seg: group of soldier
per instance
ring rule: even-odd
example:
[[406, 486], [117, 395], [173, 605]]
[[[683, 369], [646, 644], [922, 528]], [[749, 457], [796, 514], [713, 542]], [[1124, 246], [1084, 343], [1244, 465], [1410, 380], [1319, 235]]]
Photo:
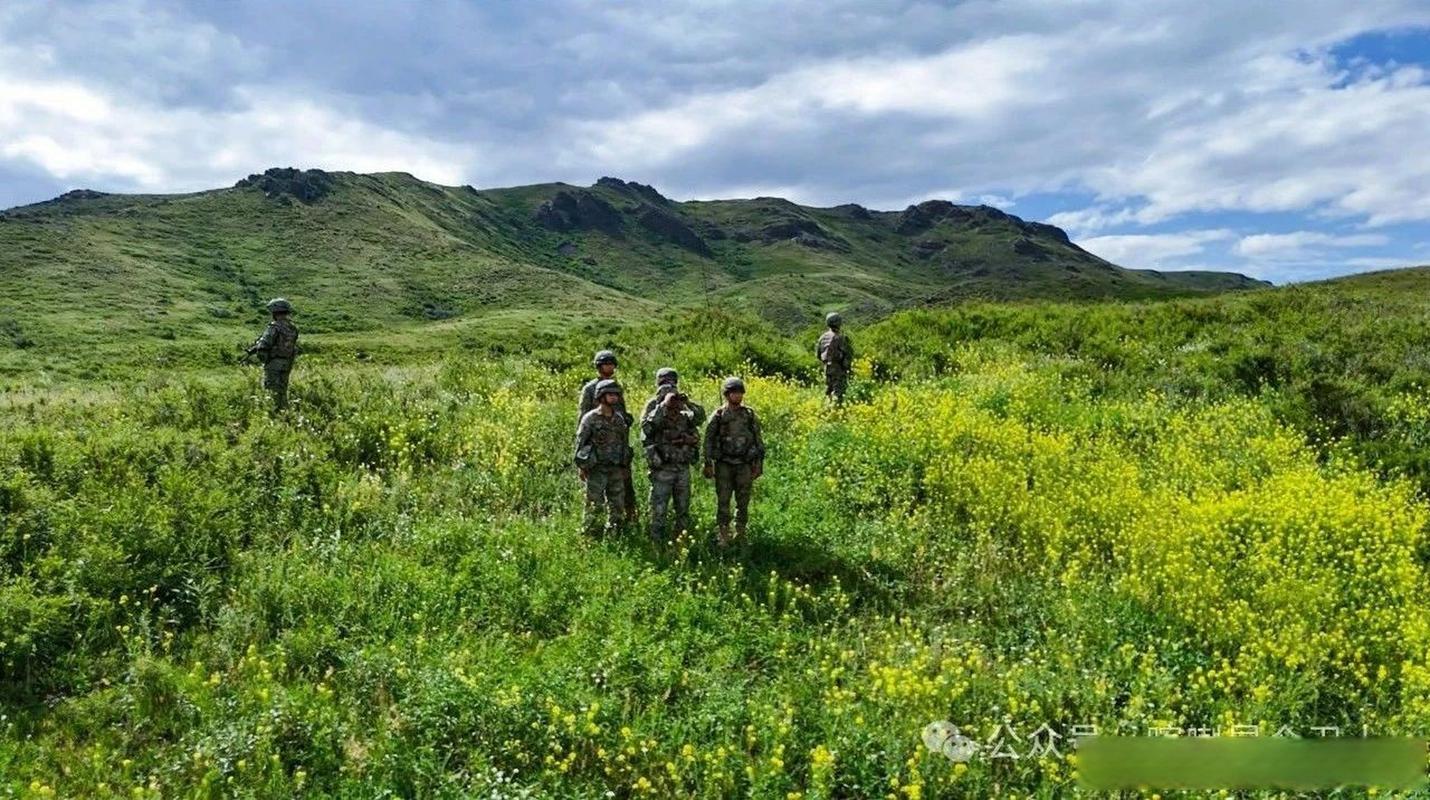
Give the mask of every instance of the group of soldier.
[[[763, 472], [765, 448], [758, 416], [744, 401], [746, 386], [739, 377], [726, 378], [720, 387], [724, 402], [707, 418], [705, 410], [680, 389], [678, 371], [666, 366], [655, 373], [655, 391], [637, 419], [627, 411], [623, 390], [614, 377], [619, 362], [612, 351], [602, 350], [592, 359], [597, 375], [582, 386], [573, 460], [585, 489], [584, 527], [589, 534], [636, 525], [639, 516], [630, 472], [634, 453], [629, 443], [631, 429], [637, 426], [650, 481], [650, 537], [659, 543], [690, 528], [691, 468], [703, 458], [702, 474], [715, 482], [717, 542], [722, 546], [746, 534], [753, 483]], [[266, 304], [273, 318], [261, 336], [245, 351], [245, 358], [257, 354], [264, 366], [263, 384], [278, 410], [287, 406], [289, 378], [297, 352], [298, 330], [291, 320], [293, 308], [289, 301], [280, 297]], [[826, 316], [827, 329], [818, 339], [815, 352], [824, 366], [827, 399], [842, 403], [854, 354], [838, 313]]]
[[[706, 419], [706, 411], [680, 390], [678, 372], [669, 366], [657, 370], [655, 394], [647, 400], [638, 419], [627, 411], [622, 386], [614, 379], [618, 363], [614, 352], [602, 349], [592, 360], [598, 375], [583, 386], [573, 460], [585, 485], [584, 526], [589, 534], [636, 524], [638, 515], [631, 473], [634, 452], [629, 443], [630, 430], [638, 425], [650, 483], [650, 536], [656, 543], [690, 529], [691, 468], [701, 460], [703, 477], [715, 480], [717, 543], [724, 547], [734, 538], [745, 537], [753, 485], [763, 472], [765, 446], [757, 413], [744, 402], [746, 387], [741, 378], [729, 377], [721, 384], [723, 403]], [[843, 401], [853, 357], [852, 343], [842, 331], [841, 316], [833, 312], [826, 317], [827, 329], [816, 342], [816, 353], [824, 365], [827, 397], [835, 403]]]
[[[629, 444], [629, 431], [639, 423], [640, 441], [647, 463], [650, 485], [650, 537], [658, 542], [666, 540], [670, 506], [674, 505], [674, 534], [688, 529], [691, 485], [690, 471], [702, 452], [701, 424], [706, 422], [706, 411], [680, 390], [678, 372], [669, 366], [656, 371], [656, 393], [648, 400], [638, 420], [627, 411], [621, 385], [613, 378], [618, 361], [611, 351], [602, 350], [593, 359], [599, 376], [584, 385], [573, 460], [585, 485], [584, 525], [588, 533], [598, 533], [604, 511], [606, 530], [634, 523], [638, 518], [631, 478], [633, 451]], [[716, 480], [718, 541], [722, 546], [731, 540], [731, 498], [735, 501], [735, 535], [744, 535], [748, 519], [748, 509], [753, 481], [762, 473], [765, 449], [757, 414], [743, 403], [746, 387], [740, 378], [727, 378], [722, 385], [723, 403], [710, 417], [703, 433], [704, 476]]]

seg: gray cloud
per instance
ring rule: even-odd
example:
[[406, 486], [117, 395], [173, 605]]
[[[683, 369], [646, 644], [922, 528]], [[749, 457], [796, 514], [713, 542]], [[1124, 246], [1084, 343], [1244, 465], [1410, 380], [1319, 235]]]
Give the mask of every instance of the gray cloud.
[[[1336, 220], [1380, 226], [1430, 219], [1430, 201], [1421, 189], [1430, 179], [1430, 79], [1419, 68], [1339, 64], [1328, 48], [1362, 32], [1430, 25], [1424, 0], [1307, 0], [1270, 4], [1229, 0], [896, 2], [892, 0], [620, 3], [544, 0], [523, 3], [240, 0], [206, 5], [164, 0], [105, 2], [12, 0], [0, 8], [0, 170], [109, 189], [184, 190], [217, 185], [273, 164], [406, 170], [433, 180], [495, 185], [616, 175], [651, 182], [678, 198], [777, 193], [821, 205], [855, 200], [887, 209], [927, 196], [1009, 197], [1065, 192], [1094, 199], [1053, 218], [1085, 237], [1147, 235], [1138, 228], [1200, 211], [1286, 211], [1304, 214], [1307, 231]], [[27, 191], [13, 183], [0, 202]]]

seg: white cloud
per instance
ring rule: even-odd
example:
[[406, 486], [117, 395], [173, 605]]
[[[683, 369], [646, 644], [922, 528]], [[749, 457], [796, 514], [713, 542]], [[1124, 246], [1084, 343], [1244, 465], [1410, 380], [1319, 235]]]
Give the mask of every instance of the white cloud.
[[[911, 3], [904, 0], [791, 0], [778, 4], [569, 0], [534, 4], [434, 3], [399, 9], [381, 0], [290, 4], [276, 26], [268, 0], [189, 4], [160, 0], [77, 3], [64, 0], [0, 1], [0, 174], [48, 177], [101, 189], [166, 191], [207, 188], [270, 165], [409, 171], [440, 182], [513, 183], [591, 180], [603, 174], [639, 179], [674, 197], [783, 196], [816, 206], [853, 202], [895, 209], [934, 196], [1027, 209], [1048, 207], [1039, 195], [1067, 193], [1085, 206], [1050, 218], [1111, 260], [1140, 266], [1246, 262], [1284, 277], [1329, 254], [1347, 263], [1412, 250], [1430, 214], [1430, 78], [1421, 66], [1337, 61], [1329, 48], [1362, 33], [1430, 25], [1426, 0], [1284, 0], [1137, 0]], [[1245, 212], [1277, 212], [1322, 240], [1267, 233], [1243, 238], [1208, 228], [1257, 229]], [[1184, 221], [1198, 212], [1217, 212], [1213, 222]], [[1341, 236], [1347, 222], [1374, 232]], [[1191, 231], [1167, 232], [1180, 219]]]
[[1062, 228], [1074, 234], [1089, 234], [1138, 220], [1137, 213], [1129, 208], [1110, 208], [1102, 206], [1057, 213], [1048, 218], [1047, 222]]
[[463, 148], [374, 125], [334, 105], [267, 87], [244, 87], [236, 90], [237, 107], [221, 109], [168, 108], [107, 96], [103, 91], [72, 82], [20, 77], [0, 64], [0, 157], [32, 163], [64, 181], [117, 183], [130, 188], [154, 191], [182, 191], [212, 188], [267, 166], [292, 164], [367, 172], [395, 170], [408, 171], [430, 180], [456, 184], [472, 169], [471, 154]]
[[[474, 167], [469, 149], [369, 121], [342, 97], [322, 97], [276, 85], [242, 84], [228, 87], [221, 102], [176, 103], [142, 81], [116, 82], [111, 74], [65, 75], [62, 62], [47, 44], [19, 45], [0, 38], [0, 161], [36, 167], [64, 183], [109, 189], [169, 192], [210, 189], [269, 166], [290, 165], [361, 171], [408, 171], [431, 180], [458, 184]], [[223, 53], [225, 59], [244, 61], [252, 56], [238, 51], [230, 38], [204, 25], [181, 25], [158, 13], [150, 19], [157, 26], [144, 34], [160, 54], [171, 50], [200, 61], [206, 54]], [[145, 4], [132, 0], [104, 8], [100, 20], [118, 26], [147, 18]], [[0, 17], [0, 34], [24, 12], [38, 6], [22, 3]], [[183, 69], [166, 55], [157, 71]]]
[[1137, 234], [1101, 236], [1078, 240], [1078, 245], [1091, 252], [1118, 265], [1138, 268], [1183, 269], [1195, 266], [1184, 262], [1186, 258], [1202, 254], [1209, 244], [1235, 239], [1235, 232], [1224, 229], [1208, 229], [1159, 234]]
[[588, 143], [589, 152], [574, 154], [625, 169], [658, 167], [695, 149], [716, 144], [725, 147], [754, 127], [765, 137], [792, 132], [842, 114], [865, 117], [898, 114], [934, 120], [985, 120], [1006, 113], [1031, 99], [1034, 77], [1048, 66], [1053, 42], [1043, 37], [1023, 35], [993, 38], [926, 57], [839, 59], [778, 74], [755, 86], [695, 95], [671, 106], [623, 118], [577, 124], [576, 139]]
[[1249, 258], [1291, 261], [1313, 259], [1327, 248], [1349, 248], [1367, 246], [1383, 246], [1391, 240], [1385, 234], [1365, 234], [1335, 235], [1322, 232], [1298, 231], [1284, 234], [1258, 234], [1243, 237], [1235, 246], [1235, 252]]

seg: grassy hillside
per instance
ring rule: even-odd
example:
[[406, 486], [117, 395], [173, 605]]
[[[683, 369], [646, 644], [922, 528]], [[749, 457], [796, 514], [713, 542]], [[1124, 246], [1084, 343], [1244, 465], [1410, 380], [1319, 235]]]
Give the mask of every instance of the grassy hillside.
[[493, 328], [477, 360], [458, 353], [434, 362], [414, 343], [393, 343], [374, 366], [316, 352], [294, 377], [294, 414], [269, 416], [252, 372], [208, 370], [203, 360], [126, 382], [0, 393], [0, 797], [457, 796], [607, 798], [1059, 797], [1072, 793], [1074, 762], [1062, 757], [953, 764], [923, 747], [923, 726], [945, 718], [984, 738], [1004, 724], [1024, 738], [1041, 724], [1143, 734], [1159, 726], [1347, 731], [1424, 736], [1430, 726], [1430, 512], [1424, 502], [1427, 414], [1424, 350], [1430, 269], [1211, 298], [1134, 303], [994, 303], [909, 312], [852, 331], [859, 357], [848, 407], [823, 408], [807, 341], [748, 316], [694, 311], [617, 324], [599, 335], [623, 353], [622, 377], [639, 397], [657, 365], [679, 365], [697, 401], [713, 406], [720, 374], [745, 373], [771, 449], [747, 540], [729, 552], [710, 547], [712, 489], [697, 479], [694, 536], [665, 551], [633, 538], [590, 541], [578, 534], [579, 488], [567, 460], [575, 397], [593, 341], [578, 333]]
[[[1075, 723], [1141, 734], [1158, 725], [1340, 727], [1410, 734], [1430, 727], [1427, 513], [1408, 482], [1377, 477], [1346, 457], [1323, 458], [1257, 398], [1195, 402], [1092, 384], [1080, 359], [1029, 353], [992, 340], [954, 347], [947, 375], [879, 384], [860, 362], [855, 402], [842, 412], [822, 411], [817, 387], [752, 376], [750, 398], [764, 418], [771, 451], [747, 542], [727, 553], [709, 547], [710, 487], [697, 482], [698, 537], [657, 553], [637, 539], [589, 541], [577, 534], [578, 487], [567, 463], [574, 389], [585, 370], [554, 372], [521, 356], [410, 369], [305, 367], [291, 417], [269, 418], [251, 380], [153, 378], [139, 389], [8, 397], [0, 438], [0, 795], [70, 797], [395, 796], [804, 798], [1056, 796], [1071, 791], [1073, 763], [1062, 757], [955, 765], [923, 749], [922, 727], [946, 718], [984, 737], [1005, 722], [1023, 737], [1045, 722], [1066, 735]], [[682, 342], [631, 363], [640, 375], [698, 345]], [[692, 378], [696, 399], [713, 404], [716, 382]]]
[[[1063, 756], [955, 764], [926, 750], [919, 735], [930, 721], [949, 720], [984, 739], [1004, 724], [1024, 738], [1042, 724], [1142, 734], [1161, 726], [1347, 731], [1425, 736], [1430, 721], [1430, 267], [1265, 290], [1167, 299], [1169, 278], [1095, 265], [1049, 231], [985, 210], [938, 206], [895, 214], [760, 200], [673, 204], [634, 184], [483, 191], [426, 186], [403, 176], [302, 176], [179, 198], [75, 197], [5, 215], [7, 300], [0, 382], [0, 797], [437, 796], [623, 798], [1061, 797], [1073, 793], [1075, 762]], [[745, 374], [771, 448], [747, 540], [729, 551], [711, 546], [712, 487], [696, 479], [693, 534], [664, 550], [633, 537], [591, 541], [578, 534], [579, 487], [568, 461], [576, 392], [597, 346], [616, 347], [631, 395], [642, 398], [657, 366], [676, 364], [697, 401], [713, 407], [721, 375]], [[220, 366], [255, 325], [270, 280], [305, 287], [304, 342], [290, 415], [269, 415], [254, 371]], [[824, 408], [811, 344], [825, 303], [853, 308], [856, 375], [844, 409]], [[1015, 274], [1076, 295], [1063, 301], [997, 295]], [[1025, 240], [1053, 254], [1018, 267], [990, 263]], [[935, 255], [896, 254], [931, 235], [949, 239]], [[1072, 292], [1073, 274], [1124, 299]], [[1190, 279], [1223, 290], [1239, 282], [1212, 274]], [[958, 297], [958, 305], [888, 311]]]
[[321, 347], [326, 334], [368, 333], [377, 348], [387, 338], [489, 341], [488, 328], [605, 330], [614, 322], [646, 319], [663, 307], [695, 306], [753, 314], [787, 330], [801, 329], [836, 307], [868, 320], [908, 306], [979, 297], [1133, 298], [1222, 291], [1260, 285], [1240, 276], [1198, 273], [1159, 274], [1118, 268], [1075, 247], [1056, 227], [1026, 222], [993, 209], [932, 201], [898, 212], [872, 212], [854, 205], [818, 210], [775, 199], [675, 203], [646, 186], [606, 178], [587, 188], [555, 184], [492, 190], [437, 186], [397, 173], [372, 175], [271, 169], [232, 188], [178, 196], [122, 196], [83, 191], [0, 213], [0, 374], [95, 377], [201, 359], [216, 367], [263, 324], [262, 302], [280, 293], [296, 301], [307, 340]]
[[1430, 266], [1366, 274], [1254, 293], [1154, 303], [1054, 304], [1043, 303], [974, 305], [909, 312], [874, 325], [862, 338], [874, 357], [873, 370], [888, 379], [939, 376], [955, 369], [949, 342], [998, 341], [1041, 354], [1072, 357], [1084, 366], [1087, 379], [1107, 393], [1148, 389], [1193, 403], [1239, 396], [1260, 398], [1283, 420], [1323, 446], [1345, 443], [1382, 471], [1413, 476], [1430, 490], [1430, 412], [1425, 393], [1430, 384]]

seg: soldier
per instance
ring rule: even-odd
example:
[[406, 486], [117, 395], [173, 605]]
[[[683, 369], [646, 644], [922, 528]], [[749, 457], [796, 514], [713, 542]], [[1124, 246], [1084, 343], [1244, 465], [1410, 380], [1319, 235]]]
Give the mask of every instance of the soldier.
[[264, 366], [263, 387], [271, 393], [276, 409], [286, 409], [289, 379], [297, 351], [298, 330], [289, 318], [292, 312], [291, 302], [283, 298], [275, 298], [265, 305], [271, 313], [272, 320], [259, 338], [245, 351], [247, 357], [257, 353]]
[[602, 504], [609, 508], [605, 529], [615, 529], [624, 524], [625, 485], [632, 454], [628, 441], [629, 425], [627, 416], [619, 410], [622, 399], [622, 389], [616, 381], [604, 378], [593, 388], [597, 406], [583, 415], [576, 434], [574, 460], [585, 487], [585, 506], [582, 525], [588, 534], [596, 534]]
[[676, 535], [689, 527], [690, 481], [690, 468], [699, 455], [699, 427], [706, 415], [702, 407], [688, 399], [678, 388], [678, 374], [673, 368], [665, 367], [656, 372], [657, 392], [645, 405], [641, 425], [641, 441], [647, 459], [650, 480], [651, 538], [658, 543], [665, 541], [667, 506], [673, 498], [676, 517], [674, 531]]
[[830, 312], [826, 318], [828, 329], [818, 339], [816, 348], [817, 356], [824, 365], [826, 384], [826, 397], [837, 403], [841, 402], [846, 389], [853, 358], [852, 344], [848, 336], [840, 332], [842, 318], [837, 312]]
[[[593, 364], [599, 375], [583, 385], [579, 407], [578, 422], [584, 415], [597, 406], [595, 388], [601, 380], [613, 380], [617, 366], [617, 358], [611, 350], [601, 350], [594, 355]], [[638, 512], [633, 483], [628, 469], [625, 475], [625, 492], [624, 505], [627, 521], [633, 524], [637, 521]], [[622, 398], [615, 409], [625, 418], [628, 427], [635, 427], [638, 421], [629, 414]]]
[[705, 454], [703, 474], [706, 478], [714, 478], [716, 482], [718, 541], [722, 547], [730, 541], [730, 519], [729, 500], [733, 492], [736, 504], [735, 525], [737, 536], [745, 536], [748, 518], [748, 508], [753, 481], [761, 475], [765, 450], [758, 420], [753, 409], [742, 404], [746, 387], [739, 378], [726, 378], [721, 388], [726, 403], [715, 410], [705, 431]]

